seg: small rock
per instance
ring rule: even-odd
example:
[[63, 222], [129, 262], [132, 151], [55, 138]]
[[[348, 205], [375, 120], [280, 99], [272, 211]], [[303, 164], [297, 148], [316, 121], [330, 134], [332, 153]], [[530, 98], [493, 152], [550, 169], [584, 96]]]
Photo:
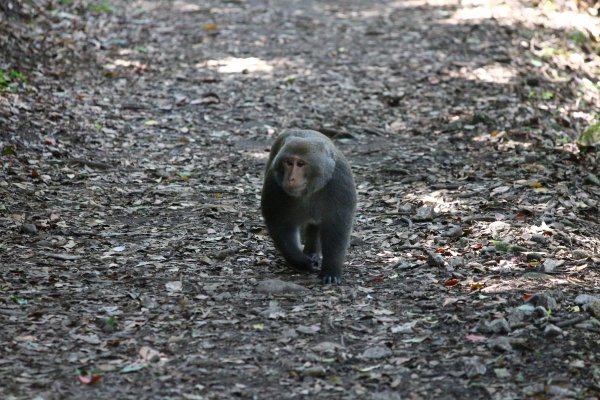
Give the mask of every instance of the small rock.
[[549, 324], [545, 327], [544, 332], [544, 336], [549, 337], [555, 337], [560, 335], [564, 332], [560, 328], [552, 324]]
[[600, 319], [600, 300], [596, 300], [588, 304], [586, 309], [592, 316], [598, 319]]
[[416, 215], [413, 218], [413, 220], [418, 221], [428, 221], [433, 219], [435, 215], [435, 213], [433, 207], [429, 206], [421, 206], [423, 207], [419, 207], [416, 211]]
[[271, 319], [276, 319], [281, 318], [286, 316], [284, 310], [280, 307], [278, 302], [276, 301], [270, 301], [269, 304], [268, 308], [263, 311], [260, 312], [260, 315], [266, 318]]
[[315, 377], [319, 378], [320, 377], [325, 377], [326, 375], [326, 371], [324, 367], [320, 366], [314, 366], [305, 369], [301, 372], [303, 376]]
[[430, 252], [427, 260], [427, 264], [432, 267], [435, 267], [440, 268], [444, 267], [444, 260], [442, 256], [436, 253]]
[[565, 262], [564, 260], [548, 259], [546, 259], [543, 264], [542, 266], [545, 273], [551, 273], [555, 272], [556, 268], [562, 266]]
[[316, 333], [320, 331], [321, 327], [318, 325], [314, 325], [308, 326], [300, 325], [296, 327], [296, 331], [304, 334], [311, 335]]
[[156, 300], [152, 297], [145, 295], [140, 297], [140, 301], [143, 307], [150, 309], [153, 309], [158, 307], [159, 305]]
[[35, 224], [26, 223], [26, 224], [21, 225], [20, 231], [24, 234], [34, 235], [37, 234], [37, 228]]
[[287, 329], [284, 329], [282, 332], [282, 336], [285, 338], [294, 338], [298, 337], [298, 335], [295, 329], [291, 328]]
[[232, 296], [230, 292], [223, 292], [218, 294], [213, 298], [217, 301], [221, 301], [226, 300], [231, 298]]
[[455, 238], [460, 237], [463, 235], [463, 230], [461, 226], [453, 225], [455, 226], [451, 226], [448, 230], [441, 234], [443, 235], [443, 236]]
[[520, 326], [529, 316], [531, 316], [533, 309], [531, 312], [527, 312], [523, 310], [519, 309], [514, 309], [509, 315], [507, 321], [510, 327], [512, 328], [516, 326]]
[[475, 356], [475, 357], [470, 358], [465, 361], [465, 372], [468, 378], [472, 378], [476, 376], [483, 375], [486, 373], [487, 369], [484, 363], [480, 357]]
[[448, 261], [449, 268], [456, 269], [463, 267], [465, 263], [463, 258], [461, 257], [451, 257]]
[[414, 321], [406, 323], [405, 323], [401, 325], [393, 326], [391, 328], [391, 333], [395, 333], [408, 334], [413, 333], [413, 329], [417, 322], [418, 321]]
[[578, 393], [573, 390], [559, 386], [555, 385], [550, 385], [547, 389], [547, 393], [558, 397], [555, 398], [576, 398]]
[[497, 351], [507, 352], [511, 352], [512, 348], [511, 343], [508, 337], [504, 336], [501, 336], [496, 338], [490, 339], [488, 340], [487, 344], [490, 349]]
[[501, 319], [497, 319], [490, 322], [482, 320], [476, 325], [474, 331], [487, 334], [505, 334], [510, 333], [511, 329], [506, 319], [502, 318]]
[[270, 294], [300, 294], [309, 290], [302, 286], [297, 284], [276, 279], [267, 279], [269, 280], [264, 280], [258, 283], [256, 290], [258, 292]]
[[496, 221], [489, 224], [488, 228], [491, 234], [494, 239], [498, 239], [501, 237], [510, 230], [510, 224], [507, 223], [502, 221]]
[[533, 234], [531, 238], [532, 241], [537, 243], [540, 244], [544, 244], [548, 241], [546, 237], [544, 235], [540, 234]]
[[509, 325], [506, 319], [502, 318], [498, 319], [495, 319], [489, 323], [489, 327], [492, 333], [501, 334], [505, 334], [510, 333], [511, 330]]
[[480, 251], [483, 256], [493, 256], [496, 252], [496, 248], [493, 246], [486, 246], [482, 248], [481, 249]]
[[337, 349], [341, 349], [344, 347], [343, 346], [337, 343], [325, 341], [318, 344], [313, 347], [313, 351], [320, 353], [334, 353]]
[[526, 256], [526, 260], [529, 261], [541, 261], [543, 258], [543, 254], [539, 253], [527, 253]]
[[539, 306], [543, 307], [547, 310], [553, 310], [557, 308], [557, 303], [555, 299], [551, 296], [545, 293], [534, 294], [531, 298], [527, 301], [535, 306]]
[[495, 367], [494, 372], [497, 378], [510, 378], [511, 376], [510, 372], [505, 368], [496, 368]]
[[388, 357], [392, 355], [392, 352], [388, 347], [384, 346], [375, 346], [373, 347], [368, 348], [362, 353], [361, 357], [367, 359], [376, 359]]
[[547, 318], [548, 316], [548, 311], [542, 306], [536, 306], [532, 314], [534, 318], [538, 319], [543, 318]]
[[572, 252], [572, 256], [575, 260], [579, 260], [586, 259], [590, 257], [590, 255], [587, 251], [579, 249], [577, 249]]
[[595, 301], [600, 300], [600, 298], [597, 297], [592, 295], [584, 294], [579, 294], [575, 299], [575, 303], [582, 306], [591, 303]]

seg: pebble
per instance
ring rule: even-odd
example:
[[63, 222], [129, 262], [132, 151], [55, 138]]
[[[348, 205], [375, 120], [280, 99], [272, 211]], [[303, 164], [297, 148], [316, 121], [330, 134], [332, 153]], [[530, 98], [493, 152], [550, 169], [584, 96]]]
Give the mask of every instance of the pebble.
[[557, 301], [551, 296], [545, 293], [536, 294], [531, 297], [528, 301], [535, 306], [540, 306], [548, 310], [552, 310], [557, 308]]
[[416, 210], [416, 214], [413, 218], [413, 220], [418, 221], [425, 221], [432, 220], [435, 215], [435, 213], [433, 207], [429, 206], [422, 206]]
[[386, 346], [375, 346], [373, 347], [368, 348], [361, 354], [362, 358], [369, 359], [376, 359], [388, 357], [392, 355], [393, 354], [391, 350]]
[[505, 336], [500, 336], [502, 337], [493, 338], [489, 340], [488, 340], [487, 344], [489, 348], [493, 350], [507, 352], [511, 352], [512, 350], [512, 346], [509, 338]]
[[26, 223], [22, 225], [21, 224], [20, 232], [24, 234], [34, 235], [37, 234], [37, 228], [35, 224]]
[[544, 235], [540, 234], [533, 234], [531, 238], [531, 240], [539, 244], [545, 244], [547, 241], [547, 239]]
[[283, 281], [278, 279], [267, 279], [259, 282], [255, 290], [262, 293], [273, 294], [297, 294], [302, 293], [308, 291], [308, 289], [300, 285], [294, 283], [288, 282]]
[[453, 225], [455, 226], [452, 226], [446, 231], [442, 234], [443, 236], [455, 238], [460, 237], [463, 235], [463, 230], [461, 226]]
[[470, 358], [465, 361], [465, 372], [468, 378], [472, 378], [479, 375], [483, 375], [488, 371], [484, 363], [480, 357], [475, 356], [475, 357]]
[[590, 257], [590, 255], [587, 251], [579, 249], [572, 251], [572, 255], [573, 259], [578, 260], [586, 259]]
[[463, 267], [465, 263], [463, 258], [461, 257], [453, 257], [448, 260], [448, 264], [450, 268], [457, 269]]
[[496, 221], [489, 224], [488, 228], [489, 230], [492, 235], [493, 238], [498, 239], [510, 230], [510, 224], [507, 223], [502, 221]]
[[556, 268], [562, 266], [565, 262], [564, 260], [548, 259], [546, 259], [543, 264], [542, 266], [545, 273], [552, 273], [556, 271]]
[[596, 296], [585, 294], [579, 294], [575, 299], [575, 303], [582, 306], [591, 303], [595, 301], [600, 300], [600, 298]]
[[544, 336], [549, 337], [555, 337], [560, 335], [564, 332], [560, 328], [552, 324], [549, 324], [545, 327], [544, 332]]
[[600, 319], [600, 300], [597, 300], [592, 302], [587, 305], [587, 311], [594, 317], [598, 319]]
[[507, 320], [503, 318], [499, 318], [501, 319], [496, 319], [490, 322], [482, 320], [475, 326], [474, 330], [477, 332], [489, 334], [505, 334], [510, 333], [511, 329]]

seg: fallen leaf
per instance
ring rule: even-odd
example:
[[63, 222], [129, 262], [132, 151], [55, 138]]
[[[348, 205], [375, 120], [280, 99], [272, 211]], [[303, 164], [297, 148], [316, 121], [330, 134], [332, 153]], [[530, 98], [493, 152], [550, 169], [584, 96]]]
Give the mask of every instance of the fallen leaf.
[[78, 377], [80, 382], [84, 384], [89, 385], [93, 384], [101, 380], [103, 376], [99, 375], [94, 375], [88, 374], [90, 375], [79, 375]]
[[471, 341], [477, 342], [479, 341], [483, 341], [487, 340], [487, 338], [483, 336], [472, 334], [468, 334], [470, 335], [465, 336], [465, 339]]
[[460, 281], [459, 280], [455, 278], [450, 278], [452, 279], [448, 279], [444, 284], [444, 286], [449, 287], [457, 285]]

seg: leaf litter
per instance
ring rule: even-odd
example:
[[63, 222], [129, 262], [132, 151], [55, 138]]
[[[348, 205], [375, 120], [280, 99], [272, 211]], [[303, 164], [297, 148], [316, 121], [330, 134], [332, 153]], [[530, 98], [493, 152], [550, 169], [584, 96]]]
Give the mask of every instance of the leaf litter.
[[[579, 12], [581, 28], [566, 39], [557, 22], [564, 10], [507, 3], [488, 8], [473, 3], [321, 2], [160, 2], [135, 5], [119, 0], [94, 5], [77, 0], [43, 8], [44, 0], [9, 3], [0, 14], [31, 15], [31, 33], [16, 18], [0, 20], [1, 72], [0, 79], [0, 262], [2, 269], [0, 392], [3, 398], [353, 398], [594, 398], [600, 391], [598, 366], [600, 237], [597, 139], [598, 90], [594, 82], [600, 62], [588, 14]], [[276, 133], [287, 127], [315, 128], [333, 137], [352, 163], [360, 200], [343, 286], [321, 286], [315, 277], [290, 271], [275, 253], [260, 217], [258, 201], [268, 146]]]

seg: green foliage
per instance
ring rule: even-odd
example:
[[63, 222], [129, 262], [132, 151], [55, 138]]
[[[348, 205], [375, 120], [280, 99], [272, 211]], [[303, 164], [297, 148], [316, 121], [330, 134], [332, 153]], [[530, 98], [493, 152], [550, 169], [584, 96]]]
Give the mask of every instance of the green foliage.
[[91, 12], [102, 13], [112, 13], [113, 11], [113, 6], [111, 5], [107, 2], [101, 2], [103, 3], [98, 3], [90, 4], [88, 8]]
[[576, 142], [579, 146], [584, 147], [589, 147], [598, 146], [600, 143], [600, 121], [597, 121], [582, 132]]
[[16, 150], [14, 146], [11, 145], [7, 145], [3, 147], [0, 153], [1, 155], [6, 156], [15, 156], [16, 154]]
[[12, 70], [7, 73], [7, 71], [0, 69], [0, 93], [5, 92], [3, 91], [16, 92], [18, 89], [18, 82], [26, 82], [27, 80], [26, 76], [21, 72], [16, 70]]

